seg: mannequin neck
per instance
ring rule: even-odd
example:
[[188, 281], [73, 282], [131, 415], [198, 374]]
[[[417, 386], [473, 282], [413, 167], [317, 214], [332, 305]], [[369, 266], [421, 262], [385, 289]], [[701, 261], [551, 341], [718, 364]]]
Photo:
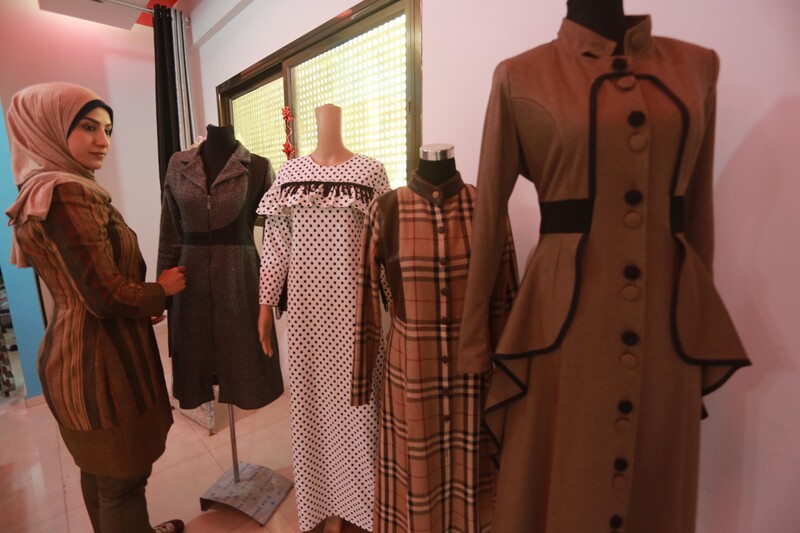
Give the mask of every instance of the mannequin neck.
[[223, 169], [238, 145], [234, 135], [233, 128], [229, 126], [221, 126], [207, 125], [207, 137], [201, 146], [200, 154], [203, 161], [204, 169], [209, 185], [214, 182], [216, 178]]
[[345, 147], [342, 137], [341, 128], [341, 108], [330, 104], [325, 104], [315, 109], [317, 128], [317, 145], [310, 157], [317, 163], [324, 166], [332, 166], [345, 162], [355, 154]]
[[434, 185], [440, 185], [451, 178], [456, 174], [456, 164], [455, 159], [449, 159], [434, 161], [420, 159], [416, 172], [419, 176], [427, 182]]
[[624, 45], [624, 38], [627, 27], [623, 4], [623, 0], [567, 0], [567, 13], [566, 18], [592, 31], [617, 43], [615, 54], [621, 53]]

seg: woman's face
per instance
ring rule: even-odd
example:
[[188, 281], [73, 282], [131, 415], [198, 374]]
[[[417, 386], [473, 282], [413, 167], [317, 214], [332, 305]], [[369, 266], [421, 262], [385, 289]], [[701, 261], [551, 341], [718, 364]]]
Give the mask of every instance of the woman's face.
[[84, 167], [92, 171], [101, 169], [110, 146], [110, 140], [112, 129], [111, 119], [106, 109], [97, 106], [80, 120], [67, 139], [69, 151], [73, 158]]

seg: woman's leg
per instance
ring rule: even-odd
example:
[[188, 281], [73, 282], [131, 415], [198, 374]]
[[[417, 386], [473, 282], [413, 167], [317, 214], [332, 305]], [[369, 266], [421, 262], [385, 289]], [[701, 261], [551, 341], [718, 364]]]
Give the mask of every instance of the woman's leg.
[[96, 476], [99, 502], [99, 531], [106, 533], [116, 532], [123, 533], [152, 533], [154, 529], [150, 526], [145, 495], [145, 488], [151, 471], [150, 467], [146, 472], [139, 476], [127, 479], [118, 479], [102, 476]]
[[81, 471], [81, 488], [86, 508], [95, 533], [101, 533], [99, 518], [99, 499], [96, 475]]

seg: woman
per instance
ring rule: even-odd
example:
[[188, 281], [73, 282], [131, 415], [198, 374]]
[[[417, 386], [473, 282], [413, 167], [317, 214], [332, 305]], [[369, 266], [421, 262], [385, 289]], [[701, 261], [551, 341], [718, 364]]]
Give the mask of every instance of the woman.
[[[183, 266], [163, 272], [156, 283], [144, 283], [145, 267], [134, 232], [128, 228], [106, 191], [95, 181], [94, 172], [102, 167], [110, 146], [112, 110], [91, 91], [68, 83], [48, 83], [28, 87], [13, 96], [8, 116], [14, 178], [21, 192], [7, 213], [14, 231], [11, 262], [19, 267], [31, 265], [50, 290], [56, 305], [39, 351], [38, 367], [46, 401], [56, 419], [65, 444], [80, 469], [83, 497], [95, 532], [151, 532], [144, 489], [154, 461], [163, 453], [172, 415], [150, 317], [162, 314], [166, 298], [185, 289]], [[185, 526], [179, 519], [156, 526], [156, 532], [181, 532]]]

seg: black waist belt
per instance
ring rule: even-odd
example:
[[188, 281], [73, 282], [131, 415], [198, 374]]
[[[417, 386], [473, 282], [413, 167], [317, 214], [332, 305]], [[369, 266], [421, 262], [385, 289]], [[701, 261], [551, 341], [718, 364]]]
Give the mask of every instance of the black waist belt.
[[585, 199], [579, 200], [565, 200], [540, 203], [541, 220], [540, 229], [540, 233], [587, 233], [591, 227], [592, 207], [591, 200]]
[[234, 222], [233, 224], [207, 232], [182, 232], [182, 245], [200, 245], [204, 246], [217, 245], [249, 245], [254, 243], [252, 231], [244, 224]]
[[[592, 203], [588, 198], [578, 200], [568, 200], [545, 202], [540, 203], [541, 220], [540, 233], [588, 233], [591, 227], [592, 211]], [[673, 233], [680, 233], [684, 231], [685, 225], [684, 220], [685, 204], [683, 195], [670, 198], [670, 225]]]

